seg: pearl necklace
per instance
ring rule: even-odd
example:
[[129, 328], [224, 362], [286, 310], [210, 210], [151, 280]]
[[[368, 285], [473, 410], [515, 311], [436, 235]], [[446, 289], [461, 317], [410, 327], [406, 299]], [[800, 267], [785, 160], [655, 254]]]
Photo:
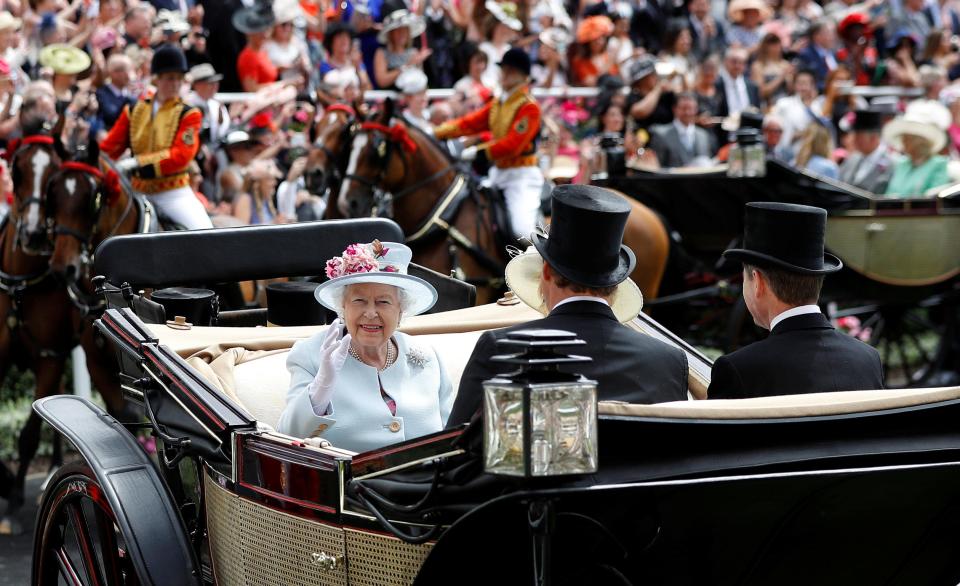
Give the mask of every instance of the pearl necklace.
[[[378, 372], [381, 372], [395, 363], [397, 356], [397, 351], [394, 347], [393, 343], [388, 341], [388, 346], [386, 360], [383, 368], [377, 367]], [[358, 361], [366, 365], [367, 364], [355, 350], [352, 344], [349, 347], [349, 354]]]

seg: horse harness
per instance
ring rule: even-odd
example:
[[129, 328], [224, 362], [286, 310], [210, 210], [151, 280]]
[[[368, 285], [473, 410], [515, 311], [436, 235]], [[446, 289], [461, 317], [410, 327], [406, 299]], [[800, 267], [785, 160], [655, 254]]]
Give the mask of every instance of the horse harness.
[[[79, 242], [81, 250], [81, 264], [86, 272], [93, 263], [93, 241], [98, 235], [97, 227], [100, 215], [112, 196], [104, 192], [108, 177], [100, 169], [85, 163], [74, 161], [68, 161], [62, 165], [54, 179], [68, 172], [76, 172], [82, 175], [89, 183], [93, 195], [88, 212], [92, 220], [93, 228], [86, 234], [69, 227], [57, 224], [53, 229], [54, 236], [64, 235], [72, 237]], [[105, 306], [104, 300], [87, 294], [79, 288], [76, 280], [72, 279], [66, 285], [71, 301], [84, 317], [102, 310]], [[113, 237], [134, 209], [136, 198], [131, 194], [120, 217], [106, 233], [102, 240]], [[141, 224], [138, 231], [147, 231], [150, 213], [140, 210]], [[48, 211], [49, 215], [54, 215], [55, 209], [51, 202]], [[108, 189], [122, 189], [121, 185], [115, 185]]]
[[[21, 139], [14, 139], [9, 143], [7, 152], [10, 163], [11, 172], [16, 168], [15, 164], [17, 156], [26, 147], [33, 144], [54, 145], [54, 138], [50, 136], [41, 134], [29, 135]], [[45, 205], [42, 195], [46, 193], [49, 185], [52, 179], [52, 176], [44, 185], [40, 192], [42, 197], [35, 196], [31, 196], [25, 199], [17, 205], [17, 214], [18, 214], [14, 239], [14, 248], [21, 248], [25, 254], [31, 254], [23, 249], [19, 240], [21, 228], [22, 214], [30, 204]]]
[[504, 285], [503, 277], [475, 278], [465, 278], [458, 262], [457, 249], [461, 249], [487, 270], [497, 274], [503, 274], [505, 264], [489, 255], [453, 224], [464, 202], [469, 198], [473, 198], [480, 212], [477, 216], [478, 234], [487, 204], [471, 186], [471, 181], [451, 162], [433, 174], [395, 193], [391, 192], [380, 187], [391, 156], [396, 145], [408, 152], [415, 152], [416, 144], [409, 136], [406, 126], [402, 124], [387, 126], [379, 123], [365, 122], [353, 130], [377, 133], [374, 145], [379, 161], [377, 177], [371, 179], [351, 173], [345, 173], [343, 178], [358, 182], [370, 189], [373, 201], [371, 217], [391, 217], [394, 202], [446, 176], [451, 170], [456, 171], [456, 176], [426, 217], [404, 242], [411, 246], [443, 234], [451, 244], [450, 253], [454, 276], [473, 285], [500, 288]]

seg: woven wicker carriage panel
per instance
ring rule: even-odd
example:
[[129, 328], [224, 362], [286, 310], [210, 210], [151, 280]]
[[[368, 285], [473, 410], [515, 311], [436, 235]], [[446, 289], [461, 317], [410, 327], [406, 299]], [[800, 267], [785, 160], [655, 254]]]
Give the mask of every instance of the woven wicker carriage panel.
[[[238, 497], [219, 487], [208, 478], [206, 482], [208, 521], [212, 556], [219, 586], [249, 585], [254, 586], [347, 586], [344, 558], [344, 533], [339, 528], [302, 519]], [[326, 554], [340, 558], [339, 568], [326, 570], [313, 562], [317, 554]]]
[[222, 488], [208, 476], [205, 476], [205, 493], [207, 521], [211, 554], [218, 586], [241, 586], [245, 584], [243, 573], [242, 552], [239, 539], [240, 531], [240, 510], [239, 497]]
[[432, 548], [432, 544], [414, 545], [405, 543], [395, 538], [377, 534], [345, 529], [348, 570], [351, 586], [407, 586], [413, 582], [423, 563]]

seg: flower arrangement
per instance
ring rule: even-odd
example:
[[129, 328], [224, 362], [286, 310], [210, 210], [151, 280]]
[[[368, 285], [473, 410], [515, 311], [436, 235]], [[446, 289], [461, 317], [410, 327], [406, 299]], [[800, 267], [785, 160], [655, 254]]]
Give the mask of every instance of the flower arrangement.
[[856, 316], [844, 316], [834, 320], [834, 326], [840, 331], [858, 339], [869, 344], [872, 336], [872, 328], [862, 326], [861, 322]]
[[348, 275], [379, 271], [388, 272], [397, 272], [397, 268], [392, 265], [384, 265], [381, 269], [380, 262], [389, 251], [379, 240], [375, 240], [371, 243], [357, 243], [349, 245], [343, 252], [341, 256], [333, 257], [326, 262], [326, 276], [331, 279]]

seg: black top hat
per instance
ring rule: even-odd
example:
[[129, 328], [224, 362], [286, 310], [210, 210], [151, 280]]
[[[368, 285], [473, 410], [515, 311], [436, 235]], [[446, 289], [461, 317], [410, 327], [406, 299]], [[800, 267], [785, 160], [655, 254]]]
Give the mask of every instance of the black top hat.
[[880, 132], [883, 125], [882, 112], [874, 110], [857, 110], [851, 130], [856, 131], [869, 131]]
[[838, 271], [843, 265], [839, 258], [824, 252], [824, 243], [827, 214], [825, 209], [809, 206], [771, 202], [753, 202], [746, 205], [743, 248], [726, 250], [723, 257], [753, 265], [782, 269], [790, 272], [808, 275], [821, 275]]
[[739, 128], [743, 129], [745, 128], [762, 129], [764, 116], [758, 109], [748, 108], [741, 112], [740, 117]]
[[596, 288], [614, 286], [626, 280], [637, 263], [634, 253], [622, 243], [624, 230], [631, 207], [623, 197], [607, 189], [588, 185], [559, 185], [552, 190], [552, 212], [549, 238], [538, 232], [531, 236], [532, 242], [545, 261], [562, 276], [576, 284]]
[[234, 13], [232, 17], [232, 24], [236, 29], [245, 34], [259, 33], [264, 32], [273, 26], [275, 22], [275, 16], [270, 2], [257, 2], [252, 8], [244, 8]]
[[173, 321], [177, 315], [185, 317], [187, 322], [193, 325], [206, 326], [211, 325], [214, 314], [215, 293], [211, 290], [198, 288], [172, 287], [154, 291], [150, 299], [164, 306], [166, 318]]
[[314, 282], [292, 281], [271, 283], [266, 286], [267, 308], [267, 320], [269, 324], [280, 326], [318, 325], [332, 322], [336, 314], [317, 303], [314, 294], [318, 284]]
[[529, 56], [524, 50], [517, 48], [510, 48], [504, 55], [499, 64], [500, 67], [510, 67], [519, 71], [529, 77], [531, 70], [531, 60]]
[[151, 74], [156, 75], [168, 72], [172, 72], [187, 73], [189, 66], [185, 55], [180, 47], [169, 43], [163, 45], [156, 49], [153, 55], [151, 63]]

